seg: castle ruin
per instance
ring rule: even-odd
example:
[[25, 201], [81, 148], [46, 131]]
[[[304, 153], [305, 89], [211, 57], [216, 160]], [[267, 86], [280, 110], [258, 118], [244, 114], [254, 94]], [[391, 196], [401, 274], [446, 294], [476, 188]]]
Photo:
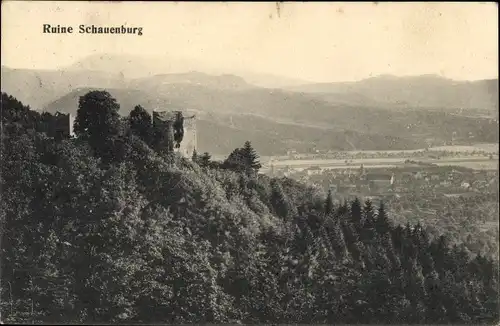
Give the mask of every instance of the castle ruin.
[[[185, 116], [183, 112], [174, 110], [170, 111], [153, 111], [152, 118], [153, 128], [159, 132], [158, 147], [169, 152], [177, 152], [184, 157], [191, 158], [193, 153], [197, 146], [196, 120], [194, 115]], [[48, 135], [55, 138], [64, 139], [70, 138], [74, 136], [74, 128], [75, 115], [57, 112], [51, 117], [49, 128]]]
[[50, 130], [49, 132], [50, 136], [60, 138], [69, 138], [74, 136], [74, 131], [73, 127], [74, 127], [75, 116], [69, 113], [62, 113], [58, 111], [53, 116], [50, 122]]
[[160, 146], [170, 152], [177, 152], [184, 157], [189, 158], [191, 157], [197, 145], [196, 125], [195, 115], [185, 117], [182, 111], [153, 111], [152, 120], [153, 118], [153, 127], [158, 130], [161, 130], [164, 136], [161, 142]]

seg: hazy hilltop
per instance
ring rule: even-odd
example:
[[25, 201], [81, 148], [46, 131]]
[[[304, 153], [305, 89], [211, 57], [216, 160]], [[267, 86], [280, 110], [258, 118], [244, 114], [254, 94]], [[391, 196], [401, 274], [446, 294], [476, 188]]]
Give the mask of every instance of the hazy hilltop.
[[209, 88], [234, 90], [241, 89], [247, 89], [255, 86], [249, 84], [241, 77], [234, 75], [227, 74], [215, 76], [200, 72], [193, 71], [188, 73], [168, 74], [160, 74], [149, 77], [140, 78], [131, 80], [128, 84], [130, 88], [141, 89], [151, 91], [155, 90], [162, 91], [163, 86], [176, 84], [183, 85], [201, 85]]
[[3, 66], [1, 68], [1, 85], [2, 91], [15, 95], [21, 101], [29, 105], [34, 109], [40, 109], [49, 103], [79, 87], [96, 87], [100, 88], [115, 87], [122, 87], [125, 83], [123, 79], [117, 74], [94, 70], [75, 71], [71, 70], [44, 70], [22, 69], [14, 69]]
[[187, 72], [201, 72], [214, 75], [237, 75], [244, 79], [249, 83], [256, 86], [268, 88], [278, 88], [301, 85], [308, 82], [303, 80], [263, 73], [248, 72], [241, 69], [237, 69], [225, 67], [215, 67], [191, 58], [168, 56], [147, 57], [130, 55], [106, 54], [95, 54], [80, 60], [65, 69], [70, 70], [97, 70], [107, 72], [114, 74], [122, 74], [128, 78], [135, 79], [159, 75], [172, 74], [184, 74]]
[[127, 78], [139, 78], [157, 75], [160, 73], [183, 73], [187, 71], [194, 71], [198, 70], [205, 71], [208, 69], [204, 65], [190, 58], [183, 58], [170, 56], [146, 57], [132, 55], [104, 54], [95, 54], [84, 58], [63, 69], [72, 71], [77, 70], [96, 70], [114, 74], [122, 74]]
[[[167, 98], [153, 96], [143, 91], [124, 88], [105, 88], [117, 101], [120, 105], [120, 114], [124, 115], [128, 115], [135, 106], [139, 104], [151, 110], [163, 107], [171, 107], [175, 108], [183, 105]], [[80, 97], [93, 90], [104, 90], [104, 88], [92, 87], [93, 88], [86, 87], [82, 88], [79, 88], [67, 94], [45, 106], [45, 110], [51, 113], [54, 113], [58, 111], [69, 113], [76, 115], [78, 108], [78, 101]]]
[[293, 78], [263, 73], [255, 73], [244, 71], [234, 71], [233, 73], [241, 76], [249, 83], [253, 85], [265, 88], [285, 88], [298, 86], [306, 84], [311, 83], [311, 82], [296, 78]]
[[363, 100], [365, 105], [376, 104], [397, 107], [410, 107], [456, 109], [460, 108], [469, 109], [477, 109], [498, 110], [498, 80], [456, 81], [435, 75], [427, 75], [404, 77], [400, 77], [388, 75], [383, 75], [354, 82], [316, 83], [287, 88], [293, 91], [316, 94], [330, 101], [335, 101], [338, 96], [345, 98], [351, 97], [360, 104], [359, 99], [362, 94]]
[[[132, 107], [126, 107], [122, 113], [126, 114], [138, 103], [145, 107], [165, 109], [174, 106], [179, 106], [199, 111], [250, 114], [255, 114], [270, 118], [298, 122], [329, 125], [328, 123], [335, 111], [331, 104], [321, 99], [298, 93], [275, 89], [267, 89], [249, 86], [242, 79], [225, 76], [214, 77], [196, 73], [192, 74], [160, 75], [131, 81], [128, 88], [116, 88], [112, 87], [106, 88], [119, 102]], [[85, 87], [74, 91], [51, 103], [46, 106], [47, 110], [60, 109], [76, 110], [78, 96], [84, 95]], [[86, 87], [89, 89], [102, 87]]]

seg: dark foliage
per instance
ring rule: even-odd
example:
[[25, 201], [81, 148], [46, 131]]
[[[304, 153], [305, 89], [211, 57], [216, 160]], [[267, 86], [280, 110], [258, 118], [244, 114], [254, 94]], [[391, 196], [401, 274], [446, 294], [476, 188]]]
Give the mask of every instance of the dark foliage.
[[139, 137], [147, 144], [152, 144], [153, 131], [152, 128], [152, 117], [142, 106], [138, 105], [130, 112], [128, 120], [129, 120], [129, 125], [132, 132]]
[[[39, 131], [28, 107], [2, 94], [2, 109], [9, 114], [3, 116], [1, 167], [2, 200], [0, 212], [2, 285], [0, 307], [4, 321], [11, 323], [385, 323], [498, 323], [498, 268], [493, 261], [480, 255], [470, 259], [463, 248], [449, 245], [445, 235], [432, 242], [423, 227], [391, 225], [384, 206], [375, 207], [369, 201], [363, 204], [358, 200], [335, 207], [324, 194], [288, 179], [273, 179], [246, 171], [258, 169], [258, 157], [247, 145], [231, 154], [221, 168], [210, 163], [210, 154], [192, 161], [175, 155], [155, 152], [137, 133], [124, 136], [110, 135], [107, 149], [112, 160], [106, 161], [96, 153], [90, 137], [56, 140]], [[79, 117], [79, 134], [85, 134], [104, 125], [91, 123], [93, 114], [81, 113], [87, 118]], [[114, 101], [104, 96], [97, 105], [113, 120]]]
[[246, 172], [248, 174], [256, 174], [262, 166], [259, 161], [259, 157], [249, 141], [246, 141], [243, 147], [234, 150], [223, 163], [222, 166], [223, 168], [230, 169], [234, 171], [242, 172]]

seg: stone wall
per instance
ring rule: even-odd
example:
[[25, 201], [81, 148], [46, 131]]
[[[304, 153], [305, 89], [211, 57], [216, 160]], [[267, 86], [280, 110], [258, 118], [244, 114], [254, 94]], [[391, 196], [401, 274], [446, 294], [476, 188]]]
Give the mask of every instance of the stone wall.
[[184, 135], [183, 140], [180, 145], [179, 151], [183, 156], [188, 158], [192, 157], [193, 152], [197, 147], [197, 137], [196, 122], [195, 118], [188, 117], [184, 119]]
[[55, 134], [52, 136], [57, 136], [66, 138], [74, 136], [74, 128], [73, 130], [75, 118], [74, 115], [57, 112], [54, 116], [53, 121], [53, 125], [52, 129], [54, 133]]
[[[196, 122], [194, 117], [188, 116], [181, 111], [153, 111], [153, 116], [152, 114], [154, 128], [158, 128], [162, 130], [165, 137], [160, 145], [168, 151], [176, 151], [186, 158], [190, 158], [197, 145]], [[175, 135], [179, 134], [179, 130], [175, 130], [176, 120], [178, 123], [179, 113], [181, 113], [183, 118], [182, 125], [182, 140], [179, 145], [179, 147], [176, 146]]]

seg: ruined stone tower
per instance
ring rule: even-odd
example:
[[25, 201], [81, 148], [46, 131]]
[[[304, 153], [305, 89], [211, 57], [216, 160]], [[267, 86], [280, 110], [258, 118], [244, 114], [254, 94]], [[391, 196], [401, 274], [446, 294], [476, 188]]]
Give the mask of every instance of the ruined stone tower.
[[160, 145], [162, 147], [167, 151], [172, 152], [172, 151], [177, 152], [183, 156], [183, 157], [190, 158], [197, 145], [196, 124], [195, 115], [186, 116], [182, 111], [154, 111], [153, 113], [153, 127], [156, 129], [161, 130], [164, 136]]
[[51, 124], [50, 136], [55, 137], [69, 138], [74, 136], [74, 132], [73, 128], [75, 119], [75, 117], [69, 113], [62, 113], [58, 111], [54, 114], [52, 119]]

